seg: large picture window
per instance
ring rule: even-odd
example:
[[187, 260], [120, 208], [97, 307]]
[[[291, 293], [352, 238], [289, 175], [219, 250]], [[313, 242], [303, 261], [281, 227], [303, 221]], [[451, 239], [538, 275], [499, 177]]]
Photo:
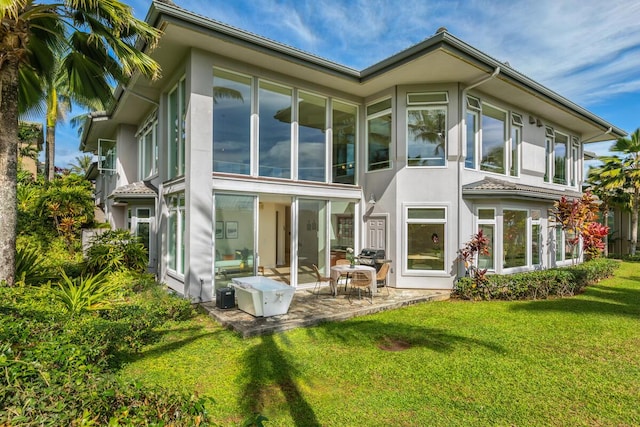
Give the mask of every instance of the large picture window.
[[444, 166], [446, 153], [446, 107], [435, 107], [410, 107], [407, 111], [407, 162], [408, 166]]
[[334, 101], [332, 105], [333, 150], [332, 159], [332, 180], [334, 183], [355, 184], [356, 168], [357, 127], [357, 107], [337, 101]]
[[392, 124], [392, 111], [391, 98], [367, 106], [367, 170], [372, 171], [376, 170], [387, 169], [391, 167], [390, 155]]
[[325, 182], [326, 146], [326, 136], [327, 102], [326, 98], [300, 91], [298, 98], [298, 179], [303, 180]]
[[214, 69], [213, 81], [213, 171], [219, 172], [250, 175], [251, 131], [252, 78], [218, 69]]
[[408, 270], [419, 271], [436, 271], [445, 272], [446, 236], [446, 222], [447, 212], [445, 207], [409, 207], [406, 212], [406, 232], [407, 240], [405, 264]]
[[259, 85], [259, 175], [264, 177], [291, 178], [291, 154], [292, 150], [291, 125], [293, 118], [292, 100], [293, 93], [292, 89], [267, 82], [261, 81]]
[[482, 104], [482, 130], [481, 153], [481, 170], [501, 174], [505, 174], [505, 152], [506, 130], [507, 126], [506, 117], [506, 112], [487, 104]]
[[527, 253], [529, 246], [527, 240], [527, 217], [528, 215], [526, 210], [517, 210], [503, 209], [503, 268], [509, 268], [527, 266]]

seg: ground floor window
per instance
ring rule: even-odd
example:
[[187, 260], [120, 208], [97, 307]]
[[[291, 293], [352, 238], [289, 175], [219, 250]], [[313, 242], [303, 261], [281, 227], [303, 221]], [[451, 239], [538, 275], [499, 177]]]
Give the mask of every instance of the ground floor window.
[[167, 203], [169, 211], [169, 215], [167, 224], [168, 230], [168, 262], [167, 266], [169, 270], [179, 274], [184, 274], [184, 248], [185, 216], [185, 201], [184, 194], [176, 194], [168, 197]]
[[540, 210], [533, 210], [531, 216], [532, 220], [531, 225], [531, 237], [532, 241], [531, 260], [532, 265], [536, 266], [541, 264], [541, 250], [542, 246], [541, 242], [542, 238], [542, 230], [540, 220]]
[[427, 271], [445, 271], [446, 235], [446, 220], [447, 212], [445, 207], [408, 207], [406, 213], [406, 255], [405, 264], [408, 270]]
[[477, 262], [479, 269], [495, 270], [495, 261], [494, 257], [495, 251], [495, 209], [478, 209], [478, 230], [482, 230], [484, 236], [488, 239], [489, 245], [489, 253], [486, 255], [479, 254]]
[[526, 210], [504, 209], [503, 212], [503, 268], [509, 268], [527, 266], [527, 252], [529, 247], [527, 239], [527, 225], [528, 213]]

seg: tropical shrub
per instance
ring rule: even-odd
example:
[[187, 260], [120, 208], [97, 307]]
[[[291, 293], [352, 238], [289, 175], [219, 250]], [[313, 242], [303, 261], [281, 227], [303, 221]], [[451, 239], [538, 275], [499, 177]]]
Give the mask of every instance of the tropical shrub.
[[148, 257], [147, 250], [137, 237], [125, 230], [110, 230], [95, 236], [91, 240], [91, 244], [86, 253], [86, 267], [87, 271], [94, 274], [103, 271], [113, 272], [127, 270], [137, 271], [141, 272], [145, 270], [148, 264]]
[[29, 285], [35, 285], [44, 283], [54, 278], [55, 276], [45, 264], [44, 259], [37, 248], [33, 247], [18, 247], [16, 254], [16, 263], [15, 284], [20, 286]]
[[515, 300], [544, 299], [552, 296], [561, 297], [572, 296], [582, 291], [586, 287], [612, 275], [619, 264], [615, 261], [607, 259], [597, 259], [568, 267], [503, 275], [486, 275], [484, 283], [479, 283], [468, 276], [457, 280], [451, 295], [461, 299], [476, 300]]
[[[151, 314], [148, 310], [154, 302], [149, 302], [149, 306], [136, 306], [118, 311], [119, 306], [110, 311], [94, 312], [81, 312], [70, 322], [64, 305], [53, 296], [49, 285], [0, 288], [0, 395], [0, 425], [25, 426], [56, 425], [146, 425], [205, 426], [210, 425], [209, 417], [205, 410], [206, 399], [162, 389], [148, 388], [136, 383], [126, 383], [118, 381], [113, 371], [114, 356], [119, 352], [135, 352], [155, 337], [152, 328], [166, 321], [157, 313]], [[158, 296], [160, 300], [170, 296], [159, 291]], [[129, 326], [135, 318], [136, 331], [132, 331]]]
[[109, 281], [104, 273], [93, 275], [86, 277], [69, 278], [64, 271], [61, 271], [62, 281], [58, 283], [58, 288], [54, 289], [54, 294], [59, 301], [66, 307], [67, 311], [74, 315], [84, 311], [107, 309], [112, 308], [111, 299], [115, 292], [119, 290], [119, 286]]

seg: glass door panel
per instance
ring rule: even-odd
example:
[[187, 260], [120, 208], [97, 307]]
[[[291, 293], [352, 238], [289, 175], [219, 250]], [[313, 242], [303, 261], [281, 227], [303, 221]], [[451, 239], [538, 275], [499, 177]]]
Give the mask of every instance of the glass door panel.
[[254, 257], [256, 252], [255, 243], [255, 197], [242, 195], [220, 195], [215, 195], [215, 223], [214, 240], [215, 256], [214, 263], [215, 285], [216, 289], [227, 286], [234, 278], [255, 275], [255, 268]]
[[298, 285], [302, 285], [311, 283], [315, 283], [316, 279], [313, 273], [312, 264], [317, 265], [320, 271], [328, 274], [328, 269], [326, 265], [327, 241], [326, 237], [327, 233], [326, 224], [326, 202], [319, 200], [299, 200], [298, 207], [298, 251], [297, 256], [298, 270], [297, 281]]

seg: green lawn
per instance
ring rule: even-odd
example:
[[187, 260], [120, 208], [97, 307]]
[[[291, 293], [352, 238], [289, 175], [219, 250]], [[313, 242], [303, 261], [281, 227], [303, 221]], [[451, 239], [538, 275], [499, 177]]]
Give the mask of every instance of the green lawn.
[[[588, 288], [585, 294], [569, 299], [522, 302], [432, 302], [352, 320], [270, 336], [242, 339], [203, 316], [164, 331], [163, 340], [125, 362], [120, 377], [213, 397], [216, 402], [209, 407], [214, 420], [222, 425], [237, 425], [255, 411], [269, 418], [268, 426], [581, 426], [640, 426], [640, 264], [624, 263], [614, 278]], [[403, 349], [396, 351], [380, 349], [395, 344]]]

